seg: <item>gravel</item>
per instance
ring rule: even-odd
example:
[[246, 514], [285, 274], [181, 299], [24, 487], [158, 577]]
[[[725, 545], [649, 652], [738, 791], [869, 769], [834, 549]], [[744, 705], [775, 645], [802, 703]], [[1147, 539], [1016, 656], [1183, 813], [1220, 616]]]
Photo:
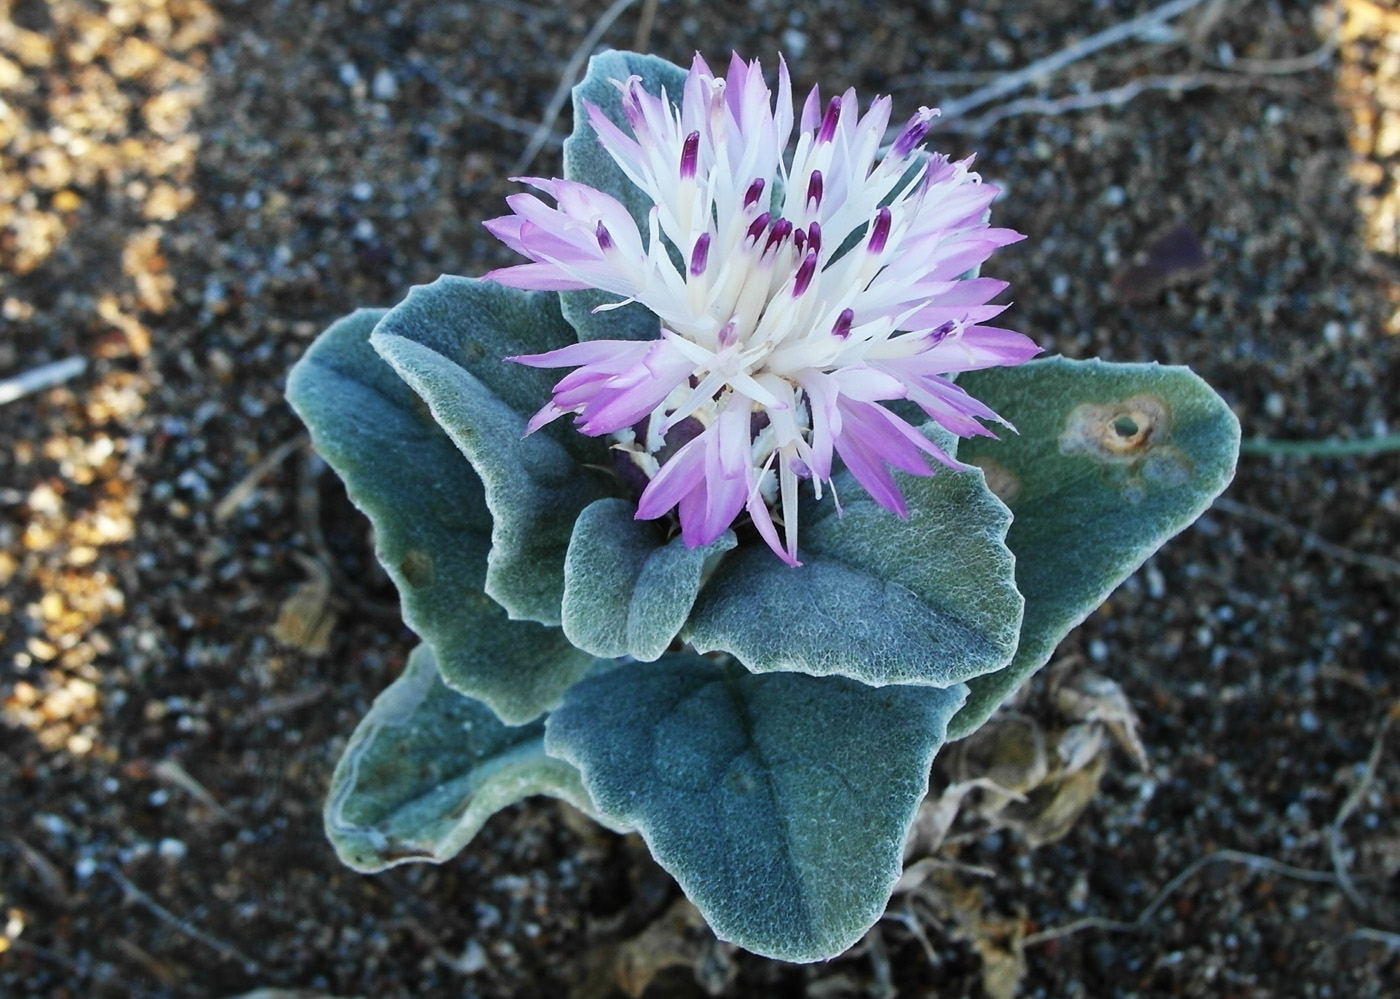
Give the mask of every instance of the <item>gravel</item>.
[[[281, 399], [285, 373], [320, 328], [359, 305], [387, 305], [441, 273], [477, 274], [510, 258], [479, 225], [502, 210], [510, 170], [603, 3], [127, 0], [15, 0], [0, 10], [0, 378], [82, 356], [84, 374], [0, 406], [0, 814], [0, 994], [19, 996], [217, 997], [273, 988], [341, 997], [615, 995], [620, 946], [662, 920], [679, 893], [634, 837], [618, 837], [543, 799], [507, 809], [454, 862], [363, 877], [340, 867], [320, 832], [319, 801], [347, 735], [412, 647], [360, 521], [329, 473], [294, 443], [302, 429]], [[1166, 547], [1065, 642], [1059, 654], [1118, 681], [1140, 717], [1149, 770], [1116, 752], [1088, 809], [1065, 839], [1031, 850], [1024, 836], [965, 815], [941, 855], [960, 865], [944, 887], [951, 909], [886, 920], [852, 955], [802, 968], [731, 952], [692, 928], [649, 996], [984, 996], [1086, 996], [1377, 997], [1400, 994], [1400, 794], [1394, 733], [1367, 770], [1378, 730], [1397, 703], [1397, 454], [1308, 458], [1247, 456], [1223, 505]], [[1146, 91], [1129, 103], [1081, 111], [1026, 113], [969, 134], [952, 121], [933, 140], [1005, 187], [995, 218], [1030, 237], [993, 261], [1017, 302], [1006, 319], [1054, 353], [1190, 365], [1228, 398], [1249, 437], [1357, 439], [1392, 432], [1398, 422], [1400, 14], [1393, 1], [1345, 0], [1341, 48], [1308, 64], [1262, 63], [1314, 52], [1331, 30], [1323, 5], [1237, 1], [1205, 5], [1175, 23], [1187, 31], [1126, 42], [1067, 69], [1043, 93], [1054, 100], [1154, 76], [1228, 74], [1234, 82]], [[970, 85], [926, 74], [1005, 72], [1148, 9], [1145, 3], [784, 3], [671, 1], [660, 4], [648, 47], [666, 57], [788, 54], [797, 85], [891, 93], [904, 112], [969, 92]], [[1274, 862], [1214, 861], [1195, 870], [1135, 932], [1050, 933], [1088, 915], [1130, 922], [1193, 861], [1226, 849]], [[605, 44], [627, 48], [641, 16], [640, 3], [604, 34]], [[558, 144], [547, 140], [531, 170], [557, 172]], [[261, 474], [234, 503], [219, 504], [263, 462]], [[1019, 710], [1041, 718], [1043, 681]]]

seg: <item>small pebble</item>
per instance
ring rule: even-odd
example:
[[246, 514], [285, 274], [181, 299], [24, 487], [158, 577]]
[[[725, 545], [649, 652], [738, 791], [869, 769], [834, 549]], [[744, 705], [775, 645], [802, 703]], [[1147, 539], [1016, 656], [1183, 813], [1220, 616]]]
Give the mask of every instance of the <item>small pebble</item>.
[[186, 844], [178, 839], [164, 838], [158, 842], [157, 852], [160, 857], [170, 860], [180, 860], [185, 858], [189, 852]]
[[399, 92], [397, 79], [391, 71], [381, 68], [375, 73], [371, 85], [371, 93], [375, 99], [383, 101], [391, 101], [397, 99]]
[[782, 34], [782, 46], [787, 58], [794, 62], [801, 59], [807, 48], [809, 41], [808, 36], [803, 32], [794, 28], [788, 28]]

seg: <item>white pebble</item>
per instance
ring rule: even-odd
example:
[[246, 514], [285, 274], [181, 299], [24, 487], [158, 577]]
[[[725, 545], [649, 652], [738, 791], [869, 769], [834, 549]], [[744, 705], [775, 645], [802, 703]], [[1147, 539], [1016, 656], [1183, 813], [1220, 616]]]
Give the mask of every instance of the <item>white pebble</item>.
[[162, 838], [157, 847], [157, 853], [163, 858], [170, 860], [182, 860], [188, 855], [188, 847], [184, 842], [173, 838]]
[[400, 93], [395, 75], [387, 69], [380, 68], [374, 75], [371, 86], [371, 93], [375, 99], [385, 101], [395, 100]]
[[795, 62], [801, 59], [808, 45], [808, 37], [805, 33], [794, 28], [788, 28], [782, 34], [782, 46], [788, 58]]

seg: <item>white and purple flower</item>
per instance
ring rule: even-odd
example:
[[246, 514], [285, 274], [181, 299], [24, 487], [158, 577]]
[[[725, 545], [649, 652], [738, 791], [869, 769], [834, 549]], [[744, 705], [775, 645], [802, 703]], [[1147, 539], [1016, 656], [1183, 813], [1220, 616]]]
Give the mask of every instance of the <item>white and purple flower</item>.
[[775, 103], [757, 64], [733, 57], [726, 77], [716, 77], [697, 54], [685, 81], [681, 104], [644, 90], [638, 77], [616, 82], [631, 135], [590, 104], [588, 117], [606, 151], [652, 202], [647, 233], [641, 232], [625, 206], [609, 194], [570, 180], [521, 178], [554, 201], [556, 208], [527, 193], [507, 199], [514, 214], [487, 222], [489, 230], [532, 262], [493, 271], [486, 278], [519, 288], [553, 291], [596, 288], [642, 304], [660, 318], [655, 340], [594, 340], [512, 360], [532, 366], [575, 368], [555, 385], [553, 398], [528, 424], [529, 433], [567, 412], [588, 436], [610, 435], [649, 480], [638, 500], [637, 519], [659, 518], [677, 507], [684, 542], [693, 547], [711, 543], [746, 511], [765, 542], [789, 564], [797, 565], [799, 481], [810, 478], [819, 499], [837, 456], [878, 503], [904, 517], [906, 505], [890, 469], [932, 475], [928, 459], [952, 466], [950, 457], [882, 403], [906, 398], [956, 436], [991, 435], [980, 420], [1005, 421], [945, 377], [951, 373], [1025, 362], [1039, 349], [1020, 333], [984, 325], [1006, 307], [987, 303], [1007, 286], [996, 279], [960, 277], [1021, 235], [985, 222], [998, 188], [981, 182], [970, 162], [923, 154], [921, 143], [936, 112], [923, 107], [879, 156], [892, 105], [881, 97], [861, 116], [853, 89], [824, 104], [816, 87], [806, 99], [792, 156], [784, 159], [795, 118], [787, 66], [781, 65]]

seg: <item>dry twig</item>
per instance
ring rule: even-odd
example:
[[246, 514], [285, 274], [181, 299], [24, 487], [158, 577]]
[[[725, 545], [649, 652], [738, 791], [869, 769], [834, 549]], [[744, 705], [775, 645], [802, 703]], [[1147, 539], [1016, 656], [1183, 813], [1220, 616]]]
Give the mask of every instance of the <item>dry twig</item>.
[[1344, 801], [1327, 831], [1331, 858], [1339, 887], [1360, 913], [1369, 913], [1371, 907], [1357, 889], [1351, 877], [1344, 855], [1344, 842], [1342, 838], [1342, 826], [1359, 805], [1373, 783], [1383, 751], [1385, 738], [1392, 722], [1400, 710], [1400, 702], [1396, 702], [1386, 714], [1379, 725], [1360, 781]]
[[1228, 89], [1260, 88], [1295, 93], [1301, 91], [1299, 87], [1276, 79], [1217, 72], [1194, 73], [1144, 77], [1115, 88], [1053, 98], [1027, 98], [1002, 105], [975, 119], [950, 122], [947, 131], [971, 134], [983, 134], [996, 124], [1009, 118], [1030, 114], [1050, 117], [1072, 112], [1126, 104], [1144, 93], [1155, 91], [1182, 92], [1205, 88]]
[[1332, 8], [1332, 25], [1321, 45], [1312, 51], [1297, 56], [1263, 59], [1235, 57], [1226, 62], [1212, 54], [1206, 44], [1206, 37], [1221, 17], [1212, 14], [1223, 13], [1223, 4], [1217, 4], [1203, 14], [1192, 39], [1191, 50], [1197, 57], [1212, 65], [1238, 73], [1263, 76], [1274, 75], [1290, 75], [1325, 67], [1340, 46], [1344, 16], [1340, 3], [1333, 3]]
[[14, 401], [25, 396], [63, 383], [83, 373], [87, 367], [87, 360], [83, 357], [74, 357], [42, 365], [17, 375], [0, 380], [0, 405]]
[[1136, 932], [1145, 930], [1151, 920], [1171, 896], [1204, 867], [1217, 862], [1239, 863], [1256, 870], [1261, 870], [1281, 876], [1316, 883], [1337, 883], [1338, 879], [1334, 873], [1297, 867], [1264, 856], [1233, 850], [1220, 850], [1197, 859], [1177, 874], [1139, 914], [1134, 920], [1126, 921], [1094, 916], [1076, 920], [1068, 924], [1027, 935], [1022, 942], [1026, 946], [1050, 942], [1090, 929], [1097, 929], [1109, 932]]
[[637, 52], [645, 52], [649, 45], [658, 5], [658, 0], [644, 0], [644, 5], [639, 17], [639, 21], [633, 42], [632, 49]]
[[211, 935], [171, 912], [132, 882], [114, 864], [105, 864], [103, 868], [123, 890], [128, 900], [135, 901], [173, 929], [205, 945], [216, 952], [223, 958], [240, 962], [246, 974], [257, 974], [262, 972], [259, 963], [234, 946]]
[[509, 172], [513, 177], [525, 173], [552, 133], [553, 127], [588, 57], [607, 31], [625, 11], [631, 7], [636, 0], [614, 0], [613, 4], [603, 13], [573, 53], [561, 76], [559, 84], [547, 105], [543, 117], [521, 155]]
[[92, 968], [62, 953], [19, 939], [10, 942], [13, 952], [27, 954], [60, 965], [79, 978], [88, 978], [104, 988], [113, 987], [123, 990], [137, 999], [159, 999], [157, 994], [135, 984], [116, 977], [108, 965], [101, 963]]
[[1117, 43], [1152, 33], [1174, 18], [1200, 4], [1205, 0], [1171, 0], [1151, 11], [1113, 26], [1081, 40], [1049, 56], [1034, 62], [1017, 71], [1002, 76], [992, 83], [964, 97], [948, 102], [942, 109], [942, 116], [934, 124], [941, 127], [977, 108], [1007, 96], [1056, 73], [1070, 65]]
[[215, 507], [213, 515], [216, 523], [223, 522], [241, 507], [253, 494], [261, 480], [297, 449], [307, 443], [310, 438], [304, 431], [279, 445], [251, 469], [226, 495]]
[[1400, 575], [1400, 561], [1373, 554], [1357, 552], [1328, 541], [1313, 531], [1301, 527], [1277, 515], [1225, 498], [1218, 498], [1211, 508], [1250, 519], [1298, 537], [1307, 547], [1343, 562], [1363, 566], [1385, 574]]

